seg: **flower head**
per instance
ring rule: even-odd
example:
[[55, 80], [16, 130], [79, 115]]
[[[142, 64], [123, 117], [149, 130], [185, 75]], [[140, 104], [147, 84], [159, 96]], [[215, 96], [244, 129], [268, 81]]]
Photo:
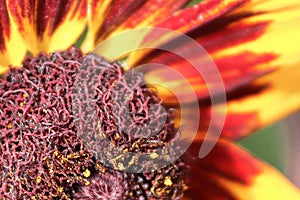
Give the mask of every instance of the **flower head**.
[[[276, 171], [252, 156], [233, 142], [287, 115], [300, 107], [298, 84], [299, 69], [297, 69], [299, 48], [290, 44], [299, 42], [298, 15], [300, 4], [294, 0], [284, 2], [276, 1], [238, 0], [234, 1], [208, 0], [189, 7], [187, 0], [161, 1], [104, 0], [60, 1], [2, 0], [0, 7], [0, 58], [1, 72], [6, 73], [0, 81], [0, 127], [1, 131], [0, 140], [0, 197], [10, 199], [30, 198], [35, 199], [144, 199], [236, 199], [299, 198], [298, 190]], [[186, 34], [207, 51], [199, 51], [197, 46], [187, 41], [183, 41], [170, 31], [156, 33], [158, 29], [177, 31]], [[123, 67], [118, 62], [110, 61], [123, 46], [140, 51], [119, 55], [128, 66]], [[199, 128], [189, 149], [182, 148], [188, 139], [182, 140], [182, 136], [191, 137], [190, 128], [195, 121]], [[132, 36], [130, 40], [114, 40], [122, 31], [148, 27]], [[144, 76], [129, 69], [145, 63], [158, 63], [168, 68], [147, 65]], [[213, 147], [207, 156], [199, 158], [199, 148], [209, 145]], [[70, 48], [80, 36], [84, 38], [81, 49]], [[169, 67], [178, 72], [183, 78], [179, 79], [170, 72]], [[202, 78], [193, 63], [199, 63], [200, 71], [206, 75]], [[149, 44], [157, 50], [139, 49]], [[217, 67], [214, 71], [208, 58], [212, 58]], [[164, 84], [153, 86], [146, 84], [154, 81]], [[283, 189], [287, 192], [272, 192], [277, 188]], [[228, 99], [218, 98], [224, 93]], [[183, 157], [179, 156], [183, 150], [187, 150]], [[280, 78], [288, 75], [289, 81]], [[27, 51], [34, 56], [25, 56]], [[186, 88], [187, 82], [193, 90]], [[94, 51], [89, 52], [101, 43]], [[218, 130], [221, 135], [216, 137]], [[174, 149], [166, 148], [173, 145]]]

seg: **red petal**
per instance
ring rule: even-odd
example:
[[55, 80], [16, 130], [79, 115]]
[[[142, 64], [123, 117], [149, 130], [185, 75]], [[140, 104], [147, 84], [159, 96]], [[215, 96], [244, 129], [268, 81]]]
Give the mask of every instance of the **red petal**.
[[[145, 0], [136, 1], [134, 0], [115, 0], [110, 4], [110, 8], [108, 13], [102, 25], [97, 31], [96, 36], [98, 39], [103, 38], [109, 33], [107, 32], [111, 32], [115, 29], [121, 24], [140, 7], [141, 5], [145, 3]], [[94, 10], [95, 13], [98, 10]]]
[[[209, 1], [204, 1], [198, 4], [180, 11], [176, 12], [165, 20], [157, 23], [154, 27], [169, 29], [183, 33], [186, 33], [211, 21], [227, 13], [240, 6], [248, 0], [229, 1], [215, 0], [207, 0]], [[157, 30], [154, 29], [142, 42], [141, 46], [146, 43], [152, 43], [158, 46], [163, 44], [171, 40], [176, 36], [167, 32], [159, 37], [157, 37]], [[130, 56], [129, 63], [132, 66], [137, 63], [140, 59], [146, 55], [149, 51], [145, 51], [139, 52]]]
[[0, 3], [0, 13], [1, 11], [0, 20], [0, 33], [1, 31], [0, 38], [0, 48], [1, 52], [5, 51], [5, 38], [9, 38], [10, 36], [10, 23], [9, 16], [7, 10], [6, 3], [5, 5], [5, 0], [1, 0]]
[[11, 17], [12, 17], [25, 41], [28, 49], [34, 53], [41, 51], [49, 51], [67, 48], [75, 42], [82, 32], [86, 25], [86, 12], [87, 0], [77, 1], [68, 0], [64, 1], [58, 0], [40, 0], [36, 1], [26, 0], [8, 0], [7, 3]]
[[[281, 1], [277, 0], [269, 1], [263, 1], [253, 0], [223, 17], [216, 20], [209, 24], [200, 28], [193, 36], [206, 48], [213, 58], [238, 55], [246, 51], [259, 55], [260, 54], [272, 54], [278, 57], [272, 61], [269, 66], [276, 67], [283, 67], [287, 65], [294, 64], [299, 61], [298, 56], [300, 49], [297, 45], [291, 45], [300, 41], [298, 36], [300, 32], [298, 25], [300, 20], [299, 15], [300, 5], [299, 1], [295, 0]], [[261, 68], [269, 67], [266, 65], [262, 65]]]
[[188, 199], [201, 199], [205, 200], [218, 199], [222, 200], [235, 199], [274, 199], [278, 200], [285, 199], [298, 200], [300, 195], [298, 190], [283, 176], [278, 172], [267, 165], [261, 162], [252, 156], [240, 147], [234, 144], [224, 140], [219, 140], [214, 148], [205, 158], [199, 159], [197, 154], [201, 143], [196, 143], [190, 148], [189, 153], [195, 157], [186, 160], [191, 167], [188, 185], [189, 188], [185, 195]]
[[191, 167], [190, 174], [190, 178], [188, 181], [189, 189], [186, 194], [189, 198], [195, 199], [199, 198], [199, 194], [203, 199], [237, 199], [231, 191], [226, 186], [219, 183], [218, 179], [226, 179], [246, 185], [251, 183], [255, 176], [256, 176], [262, 171], [262, 167], [261, 163], [249, 154], [233, 144], [220, 139], [218, 142], [209, 154], [205, 157], [201, 159], [198, 158], [198, 153], [202, 142], [194, 143], [188, 151], [188, 155], [190, 155], [194, 158], [187, 159], [187, 164]]
[[[232, 47], [255, 40], [260, 37], [265, 33], [267, 29], [270, 24], [270, 21], [258, 22], [251, 22], [246, 23], [241, 20], [252, 15], [250, 14], [240, 14], [242, 15], [225, 16], [214, 21], [213, 22], [203, 26], [189, 36], [195, 38], [209, 53], [213, 53], [217, 51], [228, 47]], [[239, 21], [240, 19], [240, 23], [232, 24], [231, 23]]]
[[183, 32], [187, 32], [220, 16], [245, 3], [247, 0], [228, 1], [218, 0], [209, 0], [205, 1], [174, 14], [170, 17], [155, 26], [159, 27], [166, 28]]
[[[188, 97], [192, 95], [191, 92], [195, 92], [199, 99], [207, 98], [221, 92], [225, 92], [223, 87], [219, 84], [224, 84], [226, 92], [228, 92], [247, 84], [261, 76], [272, 71], [271, 67], [265, 69], [260, 66], [267, 63], [268, 63], [277, 57], [271, 54], [256, 55], [250, 52], [244, 52], [238, 55], [219, 58], [214, 60], [216, 65], [215, 67], [209, 62], [207, 62], [208, 55], [202, 57], [203, 52], [198, 52], [188, 48], [188, 47], [181, 47], [181, 53], [186, 52], [186, 57], [193, 58], [189, 60], [197, 60], [198, 66], [194, 66], [182, 58], [171, 53], [164, 53], [149, 60], [143, 60], [147, 63], [157, 63], [165, 65], [175, 70], [185, 78], [178, 79], [178, 77], [174, 77], [163, 69], [149, 69], [145, 77], [149, 81], [157, 80], [156, 82], [168, 87], [178, 95], [184, 96]], [[158, 86], [158, 94], [170, 103], [177, 102], [174, 98], [173, 94], [169, 93]], [[185, 82], [188, 81], [194, 89], [194, 91], [187, 90]], [[209, 82], [204, 82], [203, 76]], [[185, 101], [190, 101], [187, 97]], [[150, 55], [151, 59], [154, 56]], [[218, 78], [220, 75], [222, 79]]]
[[144, 27], [148, 26], [152, 26], [163, 20], [168, 17], [175, 11], [181, 8], [189, 2], [189, 0], [148, 0], [142, 7], [135, 12], [134, 12], [132, 16], [126, 20], [126, 22], [122, 25], [122, 29], [133, 28], [144, 26]]
[[125, 30], [129, 28], [134, 28], [144, 26], [152, 26], [159, 21], [161, 21], [172, 14], [174, 11], [186, 4], [190, 0], [181, 0], [177, 1], [173, 0], [169, 1], [163, 0], [162, 1], [154, 0], [144, 1], [146, 0], [138, 1], [133, 1], [115, 0], [110, 3], [109, 1], [101, 0], [89, 0], [89, 25], [88, 36], [85, 41], [83, 45], [84, 51], [88, 51], [92, 49], [105, 38], [112, 35]]
[[278, 70], [260, 78], [248, 86], [240, 89], [228, 95], [229, 99], [226, 104], [222, 103], [217, 106], [226, 106], [227, 114], [226, 121], [223, 130], [223, 135], [233, 139], [237, 139], [247, 135], [259, 129], [277, 121], [300, 109], [300, 100], [299, 79], [300, 73], [299, 63], [294, 66]]
[[26, 52], [25, 45], [21, 42], [23, 42], [21, 36], [18, 34], [16, 29], [10, 20], [8, 11], [5, 0], [0, 0], [0, 74], [5, 73], [8, 68], [9, 65], [19, 65], [24, 57]]

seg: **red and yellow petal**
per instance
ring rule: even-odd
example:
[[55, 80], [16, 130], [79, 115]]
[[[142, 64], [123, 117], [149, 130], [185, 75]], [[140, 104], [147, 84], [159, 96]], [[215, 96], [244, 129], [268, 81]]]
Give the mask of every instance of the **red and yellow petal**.
[[219, 140], [217, 144], [207, 156], [201, 159], [198, 158], [198, 153], [201, 143], [194, 143], [188, 151], [191, 156], [187, 158], [187, 162], [190, 166], [190, 176], [188, 179], [189, 188], [185, 195], [185, 199], [201, 199], [205, 200], [216, 199], [238, 199], [236, 200], [253, 199], [257, 200], [274, 199], [278, 200], [285, 199], [297, 200], [300, 196], [299, 191], [285, 178], [278, 172], [274, 169], [263, 163], [252, 156], [240, 147], [232, 143], [225, 140]]
[[2, 74], [6, 72], [8, 68], [9, 65], [19, 65], [24, 57], [26, 52], [26, 49], [22, 42], [21, 36], [18, 33], [16, 28], [12, 22], [10, 20], [7, 8], [4, 0], [0, 0], [0, 74]]
[[[300, 74], [299, 63], [285, 69], [279, 70], [266, 76], [262, 77], [246, 88], [241, 88], [240, 93], [233, 93], [232, 98], [226, 103], [227, 113], [227, 117], [224, 128], [224, 134], [229, 137], [235, 139], [245, 136], [252, 132], [283, 118], [295, 111], [300, 109], [300, 94], [299, 85], [300, 83], [299, 78]], [[225, 106], [221, 104], [218, 106]]]
[[87, 52], [91, 50], [111, 32], [115, 29], [121, 24], [145, 2], [144, 0], [139, 1], [129, 0], [88, 0], [88, 32], [82, 47], [83, 51]]
[[187, 4], [190, 0], [149, 0], [139, 9], [130, 16], [118, 29], [118, 31], [123, 30], [136, 28], [153, 26], [157, 24], [159, 22], [163, 21], [170, 16], [176, 11], [178, 10]]
[[41, 51], [47, 52], [56, 50], [65, 49], [75, 43], [78, 38], [82, 33], [86, 26], [86, 21], [87, 0], [79, 0], [75, 1], [69, 0], [64, 1], [56, 0], [40, 0], [36, 1], [26, 0], [7, 0], [6, 2], [11, 17], [15, 23], [19, 31], [22, 36], [28, 50], [35, 54]]
[[[299, 43], [300, 28], [296, 24], [300, 23], [300, 18], [297, 14], [300, 9], [297, 1], [290, 1], [274, 5], [273, 1], [264, 1], [264, 3], [259, 1], [245, 4], [233, 12], [216, 19], [202, 26], [190, 34], [208, 52], [216, 64], [224, 82], [225, 89], [228, 92], [248, 84], [255, 79], [269, 72], [291, 64], [297, 62], [300, 49], [297, 45], [292, 45], [291, 42]], [[209, 96], [208, 92], [208, 88], [215, 93], [223, 91], [216, 87], [217, 83], [211, 82], [204, 82], [203, 77], [200, 77], [198, 72], [187, 62], [182, 59], [172, 56], [169, 52], [157, 57], [155, 57], [150, 61], [168, 65], [184, 75], [187, 80], [189, 80], [199, 98], [205, 98]], [[166, 80], [165, 84], [173, 87], [178, 91], [185, 91], [180, 80], [172, 79], [164, 72], [154, 71], [148, 74], [148, 79], [157, 79], [158, 76], [162, 80]], [[198, 51], [187, 45], [182, 45], [176, 48], [189, 53], [191, 57], [201, 59], [201, 52]], [[159, 93], [172, 101], [172, 95], [162, 88], [160, 88]], [[215, 76], [218, 73], [212, 73], [211, 76]], [[206, 77], [213, 80], [213, 77]], [[184, 95], [189, 96], [189, 94]]]
[[92, 49], [103, 40], [108, 37], [111, 37], [123, 31], [136, 28], [153, 26], [157, 23], [163, 20], [171, 15], [175, 11], [181, 8], [189, 2], [189, 0], [181, 0], [177, 1], [173, 0], [169, 1], [164, 0], [162, 1], [155, 0], [145, 1], [126, 1], [122, 0], [118, 1], [90, 0], [89, 3], [89, 14], [88, 18], [89, 22], [89, 29], [86, 37], [82, 47], [84, 51], [88, 51]]
[[[154, 56], [154, 58], [149, 60], [143, 60], [147, 63], [148, 62], [163, 64], [171, 68], [183, 76], [179, 80], [177, 76], [172, 76], [167, 68], [150, 68], [145, 75], [145, 79], [150, 82], [154, 81], [161, 84], [164, 87], [157, 86], [158, 95], [169, 102], [167, 103], [173, 103], [177, 101], [173, 93], [181, 96], [184, 101], [189, 102], [195, 100], [187, 98], [195, 93], [199, 99], [203, 99], [208, 98], [213, 95], [232, 91], [244, 85], [248, 84], [254, 80], [275, 70], [275, 67], [264, 68], [260, 68], [261, 65], [272, 62], [271, 61], [277, 57], [271, 54], [261, 54], [257, 55], [250, 52], [245, 52], [235, 56], [229, 56], [214, 60], [210, 60], [209, 55], [196, 49], [196, 50], [190, 49], [186, 55], [187, 58], [191, 58], [190, 60], [186, 60], [171, 53], [164, 52], [159, 56]], [[192, 91], [187, 87], [187, 80], [193, 89]], [[197, 65], [192, 65], [189, 61], [194, 61], [196, 60]], [[186, 47], [182, 47], [184, 51]], [[169, 87], [169, 90], [164, 89]]]
[[[243, 13], [239, 15], [228, 15], [223, 16], [203, 25], [195, 31], [197, 33], [191, 33], [192, 37], [196, 38], [197, 42], [204, 47], [213, 58], [222, 77], [226, 91], [230, 91], [239, 87], [247, 84], [258, 77], [271, 71], [279, 67], [273, 63], [281, 56], [273, 52], [268, 51], [261, 53], [253, 52], [251, 49], [242, 51], [237, 54], [225, 54], [221, 56], [216, 56], [221, 50], [255, 41], [259, 38], [264, 36], [271, 25], [271, 20], [264, 20], [256, 22], [245, 22], [243, 19], [253, 15]], [[204, 98], [208, 97], [208, 88], [215, 93], [222, 92], [222, 88], [218, 88], [218, 83], [204, 81], [195, 68], [183, 59], [171, 55], [171, 53], [165, 53], [162, 55], [155, 58], [149, 61], [167, 65], [173, 68], [183, 75], [188, 80], [189, 80], [199, 98]], [[168, 79], [163, 83], [174, 88], [178, 91], [185, 91], [180, 80], [172, 79], [166, 73], [159, 71], [153, 71], [148, 74], [148, 79], [157, 79], [158, 76], [161, 80]], [[177, 47], [182, 52], [189, 52], [189, 57], [200, 60], [202, 52], [193, 48], [192, 46], [179, 44], [181, 45]], [[163, 95], [172, 100], [171, 95], [161, 88], [159, 89], [160, 95]], [[220, 75], [216, 72], [210, 75], [211, 77], [204, 77], [213, 80], [219, 80], [212, 78], [215, 76]], [[205, 68], [205, 57], [204, 59], [203, 68]], [[132, 56], [138, 55], [137, 53]], [[177, 89], [174, 86], [176, 85]]]
[[[242, 5], [246, 0], [231, 1], [213, 0], [207, 0], [209, 1], [204, 1], [191, 7], [176, 12], [169, 17], [162, 21], [158, 21], [158, 23], [154, 25], [154, 27], [168, 29], [175, 31], [181, 32], [182, 33], [186, 33], [211, 21], [221, 16]], [[141, 44], [150, 42], [158, 46], [163, 44], [175, 38], [176, 36], [175, 34], [171, 34], [167, 32], [163, 35], [158, 38], [156, 34], [156, 30], [154, 29]], [[131, 54], [128, 61], [130, 65], [134, 65], [143, 57], [150, 51], [148, 50], [146, 51], [140, 51], [137, 53]]]
[[[212, 38], [216, 38], [219, 40], [220, 48], [216, 46], [211, 52], [213, 59], [219, 59], [225, 57], [238, 55], [244, 52], [250, 52], [254, 54], [272, 54], [278, 57], [265, 65], [261, 65], [260, 68], [268, 68], [269, 66], [276, 67], [284, 67], [297, 62], [300, 60], [299, 56], [300, 49], [297, 45], [300, 41], [299, 34], [300, 36], [300, 27], [299, 29], [300, 18], [299, 14], [300, 8], [300, 2], [296, 0], [281, 1], [279, 0], [271, 0], [263, 1], [253, 0], [226, 16], [222, 21], [227, 21], [228, 26], [224, 28], [224, 30], [240, 28], [241, 32], [246, 31], [255, 31], [259, 34], [253, 39], [239, 37], [239, 32], [225, 34], [224, 41], [217, 36], [223, 32], [214, 32], [207, 37], [203, 36], [203, 40], [204, 44]], [[239, 40], [234, 39], [233, 37], [242, 38]], [[266, 26], [262, 29], [260, 28]]]
[[[299, 81], [300, 72], [299, 68], [296, 64], [294, 67], [289, 67], [271, 73], [261, 77], [247, 86], [242, 87], [227, 94], [227, 103], [221, 102], [213, 106], [214, 114], [214, 119], [211, 119], [212, 115], [212, 106], [206, 101], [200, 101], [199, 104], [201, 113], [195, 113], [195, 111], [189, 109], [185, 112], [189, 114], [187, 119], [180, 125], [191, 127], [190, 122], [194, 121], [196, 115], [201, 115], [199, 124], [201, 132], [200, 131], [196, 138], [202, 138], [206, 133], [209, 126], [216, 130], [222, 129], [222, 136], [228, 138], [235, 140], [242, 138], [257, 130], [281, 119], [295, 111], [300, 109], [300, 92], [299, 88], [300, 80]], [[183, 85], [177, 86], [176, 82], [167, 89], [165, 82], [172, 79], [172, 74], [166, 74], [165, 79], [159, 80], [161, 71], [157, 70], [157, 77], [151, 76], [156, 79], [149, 79], [148, 82], [154, 82], [159, 83], [164, 87], [158, 87], [160, 84], [156, 84], [160, 97], [164, 103], [178, 103], [178, 97], [181, 99], [195, 100], [195, 96], [193, 96], [190, 88], [183, 81]], [[222, 119], [225, 115], [225, 123], [224, 123], [218, 119]], [[187, 103], [182, 101], [179, 103]], [[172, 90], [172, 89], [177, 88], [177, 90]]]
[[156, 27], [166, 28], [168, 29], [175, 30], [180, 32], [185, 33], [194, 29], [204, 24], [209, 22], [218, 17], [223, 15], [240, 6], [248, 0], [227, 1], [221, 0], [207, 0], [193, 6], [185, 9], [173, 14], [173, 15], [161, 22], [156, 25]]

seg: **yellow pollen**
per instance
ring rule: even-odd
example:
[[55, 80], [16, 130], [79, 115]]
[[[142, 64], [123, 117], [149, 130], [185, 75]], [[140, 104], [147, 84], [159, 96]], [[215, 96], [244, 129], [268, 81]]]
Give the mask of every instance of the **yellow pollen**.
[[154, 159], [158, 157], [158, 154], [156, 153], [151, 153], [150, 156], [153, 160]]
[[164, 181], [164, 185], [169, 186], [171, 186], [173, 184], [171, 179], [170, 176], [167, 176]]
[[105, 172], [105, 168], [101, 165], [98, 163], [96, 164], [98, 165], [96, 165], [99, 170], [103, 173]]
[[37, 183], [40, 183], [42, 179], [40, 175], [39, 174], [36, 180]]
[[10, 129], [12, 128], [12, 124], [11, 123], [7, 125], [7, 128]]
[[83, 174], [87, 179], [91, 174], [91, 173], [89, 169], [86, 169], [83, 173]]
[[118, 169], [120, 170], [124, 170], [125, 168], [123, 164], [122, 163], [118, 163]]

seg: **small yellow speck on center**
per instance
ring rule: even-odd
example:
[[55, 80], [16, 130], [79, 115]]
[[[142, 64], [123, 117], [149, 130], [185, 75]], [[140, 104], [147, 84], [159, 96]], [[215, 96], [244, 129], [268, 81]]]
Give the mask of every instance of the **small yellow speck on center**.
[[40, 175], [39, 175], [36, 180], [37, 183], [40, 183], [42, 179]]
[[164, 181], [164, 185], [169, 186], [171, 186], [173, 184], [170, 176], [167, 176]]
[[124, 170], [125, 168], [123, 164], [122, 163], [118, 163], [118, 166], [117, 166], [119, 170]]
[[91, 173], [89, 169], [86, 169], [83, 173], [83, 174], [87, 179], [91, 174]]
[[153, 160], [154, 159], [158, 157], [158, 154], [156, 153], [151, 153], [150, 156]]
[[7, 128], [10, 129], [12, 128], [12, 124], [11, 123], [7, 125]]
[[63, 187], [59, 187], [58, 190], [60, 193], [63, 192], [64, 188], [63, 190]]

